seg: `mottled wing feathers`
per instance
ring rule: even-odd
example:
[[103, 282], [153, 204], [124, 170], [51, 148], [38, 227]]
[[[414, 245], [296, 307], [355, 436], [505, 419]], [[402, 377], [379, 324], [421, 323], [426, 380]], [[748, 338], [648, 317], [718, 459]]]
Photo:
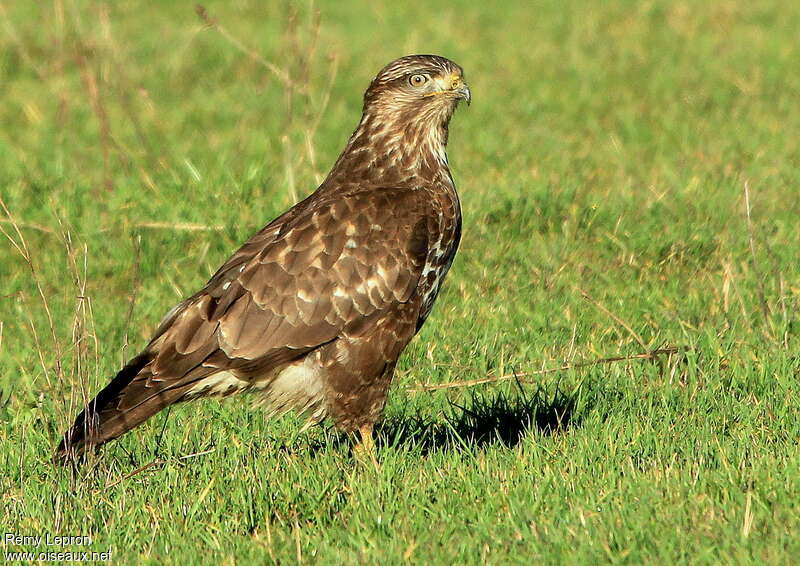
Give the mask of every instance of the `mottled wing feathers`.
[[288, 361], [347, 332], [349, 326], [359, 325], [372, 314], [387, 308], [391, 303], [408, 301], [416, 287], [426, 254], [426, 231], [420, 229], [420, 224], [427, 226], [428, 203], [412, 190], [388, 190], [387, 192], [365, 191], [315, 203], [300, 212], [291, 211], [288, 221], [274, 223], [262, 245], [214, 277], [207, 287], [197, 294], [163, 336], [155, 362], [156, 372], [168, 375], [177, 367], [182, 374], [197, 350], [206, 355], [206, 349], [219, 349], [233, 369], [247, 365], [251, 375], [266, 374], [277, 364]]
[[211, 280], [203, 290], [187, 301], [170, 325], [151, 345], [158, 353], [154, 362], [154, 373], [175, 376], [187, 373], [187, 366], [219, 349], [231, 361], [233, 369], [247, 361], [264, 360], [266, 373], [275, 360], [284, 361], [334, 339], [353, 325], [394, 303], [407, 303], [416, 288], [427, 253], [429, 203], [413, 190], [387, 190], [383, 192], [358, 192], [330, 201], [317, 202], [283, 223], [280, 219], [256, 236], [264, 242], [256, 248], [248, 242]]

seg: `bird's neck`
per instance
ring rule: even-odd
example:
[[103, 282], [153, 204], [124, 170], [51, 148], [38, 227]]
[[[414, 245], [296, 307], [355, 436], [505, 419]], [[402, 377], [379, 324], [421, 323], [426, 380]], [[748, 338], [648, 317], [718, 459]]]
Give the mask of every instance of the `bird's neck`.
[[328, 182], [339, 178], [377, 184], [388, 187], [408, 186], [428, 182], [438, 182], [452, 183], [448, 167], [446, 150], [449, 117], [428, 117], [429, 119], [404, 119], [400, 116], [383, 113], [365, 111], [358, 126], [328, 177]]

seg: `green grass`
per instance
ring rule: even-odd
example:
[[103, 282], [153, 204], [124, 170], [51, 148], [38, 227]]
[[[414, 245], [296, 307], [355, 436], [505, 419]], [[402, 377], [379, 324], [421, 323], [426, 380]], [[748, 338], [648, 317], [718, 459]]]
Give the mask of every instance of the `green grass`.
[[[90, 535], [94, 551], [112, 550], [112, 563], [194, 564], [309, 563], [522, 564], [543, 563], [789, 563], [800, 554], [800, 394], [800, 251], [800, 43], [800, 7], [790, 2], [507, 2], [499, 10], [468, 2], [319, 3], [319, 25], [308, 3], [214, 2], [206, 6], [222, 29], [203, 26], [190, 3], [5, 2], [0, 11], [0, 185], [7, 211], [0, 223], [18, 246], [25, 242], [34, 271], [7, 238], [0, 247], [0, 531], [27, 535]], [[323, 427], [299, 435], [295, 417], [270, 421], [240, 400], [179, 405], [109, 446], [74, 477], [48, 461], [56, 441], [81, 404], [141, 347], [166, 309], [198, 288], [239, 243], [318, 184], [357, 122], [363, 90], [382, 64], [410, 51], [446, 54], [465, 68], [475, 102], [453, 118], [449, 155], [466, 216], [462, 247], [433, 315], [402, 358], [379, 436], [378, 471], [355, 460], [348, 440]], [[667, 345], [682, 349], [656, 360], [630, 360], [543, 374], [531, 372], [600, 358], [633, 355]], [[417, 387], [514, 373], [528, 376], [476, 386], [415, 393]], [[273, 61], [293, 78], [290, 90], [263, 65]]]

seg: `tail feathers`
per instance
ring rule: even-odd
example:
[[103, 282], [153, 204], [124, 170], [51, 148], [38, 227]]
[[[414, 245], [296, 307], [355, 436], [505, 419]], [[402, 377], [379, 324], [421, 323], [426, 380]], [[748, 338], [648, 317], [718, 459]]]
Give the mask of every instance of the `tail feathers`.
[[147, 351], [132, 359], [116, 376], [80, 413], [72, 426], [64, 435], [54, 455], [54, 461], [65, 464], [78, 458], [88, 449], [99, 446], [121, 435], [142, 423], [150, 417], [169, 405], [181, 399], [191, 387], [195, 385], [195, 380], [153, 380], [149, 370], [153, 355]]

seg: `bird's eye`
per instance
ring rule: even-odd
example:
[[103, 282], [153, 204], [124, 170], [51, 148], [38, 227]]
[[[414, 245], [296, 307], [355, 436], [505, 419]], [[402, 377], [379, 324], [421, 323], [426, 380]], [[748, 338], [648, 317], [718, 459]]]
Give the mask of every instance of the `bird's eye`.
[[409, 78], [409, 82], [411, 86], [418, 87], [424, 85], [428, 80], [428, 76], [421, 74], [414, 74]]

